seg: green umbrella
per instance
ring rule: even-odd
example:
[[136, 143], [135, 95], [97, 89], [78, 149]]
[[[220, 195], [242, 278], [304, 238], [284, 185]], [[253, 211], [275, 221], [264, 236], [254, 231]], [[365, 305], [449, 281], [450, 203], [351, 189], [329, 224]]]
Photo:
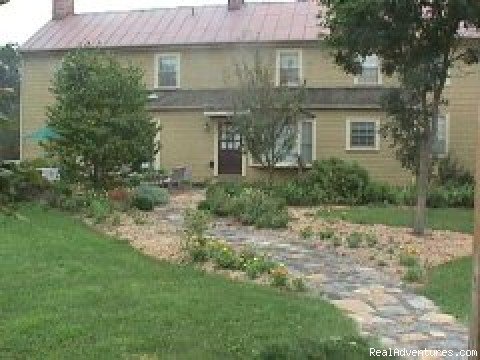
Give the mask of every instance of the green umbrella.
[[43, 127], [33, 133], [26, 136], [25, 138], [33, 140], [40, 142], [41, 141], [46, 141], [60, 138], [60, 136], [52, 129], [48, 127]]

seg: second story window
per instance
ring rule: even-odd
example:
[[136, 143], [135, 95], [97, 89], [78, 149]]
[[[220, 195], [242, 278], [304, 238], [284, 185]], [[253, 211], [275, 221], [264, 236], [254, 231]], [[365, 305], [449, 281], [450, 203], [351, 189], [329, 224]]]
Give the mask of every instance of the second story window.
[[301, 62], [302, 63], [301, 51], [297, 50], [279, 50], [277, 53], [277, 85], [282, 86], [298, 86], [301, 84], [302, 72]]
[[172, 88], [172, 89], [180, 87], [180, 54], [159, 54], [157, 57], [157, 66], [156, 87], [159, 88]]
[[380, 60], [376, 55], [372, 55], [365, 58], [362, 63], [362, 72], [355, 79], [355, 83], [359, 85], [377, 85], [381, 84], [381, 75]]

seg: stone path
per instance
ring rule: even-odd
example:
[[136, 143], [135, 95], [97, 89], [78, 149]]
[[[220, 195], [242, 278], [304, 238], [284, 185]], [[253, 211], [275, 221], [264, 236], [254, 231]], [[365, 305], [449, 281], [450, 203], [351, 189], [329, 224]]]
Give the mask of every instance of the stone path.
[[[211, 235], [225, 240], [233, 245], [249, 245], [287, 266], [291, 272], [304, 276], [312, 293], [326, 299], [342, 309], [359, 324], [362, 334], [380, 339], [385, 347], [414, 350], [426, 349], [453, 350], [455, 354], [460, 350], [467, 350], [468, 335], [466, 327], [460, 324], [451, 316], [444, 314], [428, 299], [412, 292], [401, 283], [392, 279], [375, 269], [360, 266], [350, 258], [340, 256], [332, 250], [316, 250], [310, 248], [282, 232], [259, 230], [241, 226], [232, 226], [225, 221], [218, 220], [211, 231]], [[181, 215], [169, 212], [166, 216], [169, 220], [181, 226]], [[444, 359], [467, 359], [455, 355]]]

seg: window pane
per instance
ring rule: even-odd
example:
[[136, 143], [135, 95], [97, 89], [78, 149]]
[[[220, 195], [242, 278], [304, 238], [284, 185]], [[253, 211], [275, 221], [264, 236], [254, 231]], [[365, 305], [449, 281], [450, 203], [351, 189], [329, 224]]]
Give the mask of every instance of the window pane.
[[362, 65], [362, 73], [358, 77], [358, 84], [379, 84], [379, 60], [377, 56], [373, 55], [374, 56], [368, 56], [363, 60]]
[[447, 121], [445, 116], [439, 116], [437, 120], [437, 130], [435, 142], [433, 146], [433, 150], [435, 154], [440, 155], [444, 155], [448, 152], [447, 145]]
[[178, 62], [178, 58], [175, 56], [162, 56], [159, 60], [159, 86], [173, 87], [177, 86]]
[[294, 86], [300, 84], [300, 74], [299, 53], [284, 53], [280, 55], [280, 70], [279, 68], [280, 76], [280, 85], [289, 85]]
[[301, 159], [304, 164], [308, 164], [312, 163], [313, 157], [313, 130], [312, 122], [306, 121], [301, 123]]
[[[298, 145], [296, 141], [295, 142], [293, 146], [286, 156], [280, 161], [281, 163], [296, 164], [297, 162]], [[279, 148], [284, 144], [285, 138], [291, 134], [291, 130], [287, 131], [286, 131], [284, 136], [279, 138], [278, 141], [278, 146]]]
[[350, 133], [351, 138], [350, 141], [350, 145], [352, 148], [357, 147], [365, 147], [374, 148], [376, 145], [376, 122], [350, 122]]

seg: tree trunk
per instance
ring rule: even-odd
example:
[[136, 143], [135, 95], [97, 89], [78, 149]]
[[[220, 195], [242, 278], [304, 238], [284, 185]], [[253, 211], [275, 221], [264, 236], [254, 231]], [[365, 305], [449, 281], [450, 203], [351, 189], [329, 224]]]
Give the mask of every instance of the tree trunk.
[[469, 350], [476, 350], [477, 354], [469, 357], [470, 360], [480, 360], [480, 187], [480, 117], [480, 106], [478, 109], [477, 135], [476, 158], [476, 178], [475, 201], [475, 230], [473, 246], [473, 267], [472, 302], [472, 306], [471, 321], [469, 343]]
[[425, 232], [426, 225], [427, 199], [427, 194], [429, 179], [429, 156], [427, 146], [428, 148], [428, 141], [426, 138], [420, 145], [419, 164], [419, 168], [416, 181], [417, 189], [417, 202], [415, 210], [414, 230], [414, 234], [421, 236], [423, 236]]

